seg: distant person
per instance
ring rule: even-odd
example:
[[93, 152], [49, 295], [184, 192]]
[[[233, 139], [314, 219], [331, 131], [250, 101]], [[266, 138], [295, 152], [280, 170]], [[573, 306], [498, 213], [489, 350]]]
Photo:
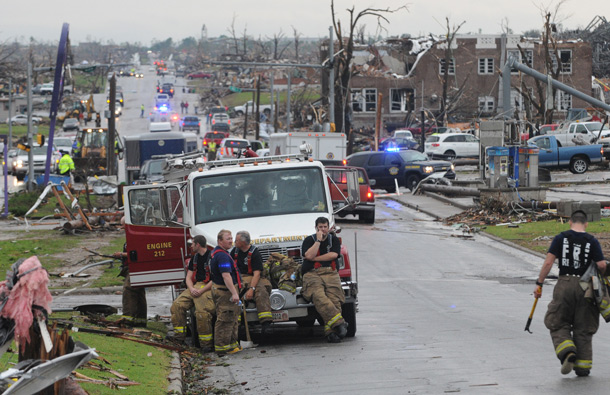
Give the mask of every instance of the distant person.
[[186, 115], [187, 113], [188, 115], [188, 111], [189, 105], [188, 101], [185, 101], [184, 106]]
[[140, 118], [143, 118], [144, 116], [145, 107], [143, 103], [141, 106], [141, 111]]
[[101, 117], [99, 112], [97, 113], [96, 114], [96, 122], [95, 120], [96, 127], [101, 127]]
[[184, 114], [185, 106], [184, 100], [183, 102], [182, 100], [180, 104], [181, 110], [181, 114]]
[[215, 140], [210, 140], [209, 144], [208, 145], [207, 157], [208, 161], [212, 161], [216, 160], [217, 144], [213, 141]]
[[253, 151], [251, 145], [248, 145], [246, 149], [244, 150], [243, 155], [244, 157], [249, 158], [254, 157], [258, 157], [258, 153], [257, 155], [255, 151]]
[[71, 178], [69, 184], [73, 184], [73, 177], [72, 173], [75, 169], [75, 165], [73, 160], [70, 156], [68, 151], [63, 150], [59, 150], [62, 155], [58, 165], [58, 173], [62, 176], [67, 176]]

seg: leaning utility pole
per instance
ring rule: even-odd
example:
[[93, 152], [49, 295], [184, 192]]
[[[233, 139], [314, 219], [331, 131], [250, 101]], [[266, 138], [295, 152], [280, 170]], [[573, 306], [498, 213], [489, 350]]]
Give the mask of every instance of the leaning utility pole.
[[[31, 63], [28, 63], [27, 72], [27, 139], [27, 143], [29, 147], [28, 156], [28, 176], [27, 189], [29, 192], [33, 191], [34, 166], [33, 152], [32, 150], [33, 146], [32, 127], [32, 112], [31, 83], [32, 67]], [[48, 144], [52, 144], [51, 140]], [[49, 162], [49, 158], [47, 158], [47, 162]]]
[[116, 77], [114, 72], [109, 81], [110, 82], [109, 97], [109, 112], [107, 137], [106, 154], [107, 163], [106, 161], [107, 175], [109, 176], [118, 174], [116, 167], [117, 156], [115, 150], [115, 132], [116, 100]]

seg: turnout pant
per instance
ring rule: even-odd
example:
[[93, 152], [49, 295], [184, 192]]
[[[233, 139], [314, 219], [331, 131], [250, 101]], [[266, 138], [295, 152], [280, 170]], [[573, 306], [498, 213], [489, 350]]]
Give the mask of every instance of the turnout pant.
[[325, 335], [331, 334], [333, 328], [344, 322], [341, 312], [341, 307], [345, 300], [345, 296], [342, 289], [340, 278], [337, 272], [331, 268], [322, 267], [308, 272], [303, 276], [303, 285], [301, 293], [304, 298], [311, 301], [324, 321], [325, 325]]
[[592, 369], [592, 339], [599, 326], [599, 313], [598, 308], [584, 297], [584, 292], [579, 283], [580, 277], [560, 275], [553, 291], [553, 298], [549, 305], [544, 321], [545, 326], [549, 329], [557, 357], [562, 362], [568, 353], [572, 352], [576, 354], [575, 369]]
[[[199, 341], [201, 347], [211, 347], [213, 344], [213, 328], [212, 323], [215, 312], [215, 307], [212, 298], [211, 292], [206, 292], [198, 297], [193, 297], [188, 289], [181, 293], [172, 304], [170, 309], [171, 313], [171, 320], [177, 338], [184, 339], [186, 332], [186, 312], [195, 306], [195, 314]], [[205, 284], [203, 282], [199, 282], [194, 285], [195, 288], [203, 288]]]
[[129, 273], [127, 274], [124, 279], [122, 298], [122, 313], [127, 322], [134, 326], [141, 327], [146, 327], [147, 321], [147, 305], [145, 288], [135, 288], [131, 286]]
[[[256, 304], [259, 322], [262, 323], [272, 321], [272, 318], [270, 302], [270, 293], [272, 288], [271, 284], [268, 279], [261, 277], [258, 283], [254, 292], [254, 300]], [[242, 274], [242, 281], [246, 288], [249, 288], [252, 281], [253, 276], [248, 274]]]
[[214, 339], [215, 351], [218, 353], [225, 353], [239, 347], [238, 336], [238, 323], [240, 311], [240, 306], [230, 301], [231, 295], [230, 291], [225, 286], [220, 286], [215, 284], [212, 288], [212, 295], [216, 310], [217, 318], [215, 326], [215, 334]]

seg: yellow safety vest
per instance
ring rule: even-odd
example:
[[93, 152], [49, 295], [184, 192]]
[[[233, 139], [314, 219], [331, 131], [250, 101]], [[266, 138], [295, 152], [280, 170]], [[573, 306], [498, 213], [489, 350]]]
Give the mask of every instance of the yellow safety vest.
[[75, 169], [74, 161], [72, 159], [68, 154], [64, 154], [60, 160], [58, 165], [60, 173], [60, 174], [64, 174], [70, 171]]
[[213, 141], [211, 141], [208, 145], [208, 150], [212, 152], [215, 152], [217, 147], [215, 142]]

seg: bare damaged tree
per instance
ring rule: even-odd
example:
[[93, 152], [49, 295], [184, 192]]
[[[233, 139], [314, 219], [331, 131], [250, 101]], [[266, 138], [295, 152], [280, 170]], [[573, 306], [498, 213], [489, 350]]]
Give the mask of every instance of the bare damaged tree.
[[279, 33], [274, 34], [272, 38], [267, 39], [271, 41], [273, 48], [273, 59], [276, 60], [280, 59], [285, 51], [290, 45], [290, 42], [283, 44], [282, 43], [284, 36], [281, 28]]
[[15, 75], [18, 74], [19, 68], [19, 64], [17, 55], [19, 50], [19, 45], [17, 42], [11, 43], [6, 42], [0, 43], [0, 80], [5, 81], [11, 79], [15, 80]]
[[235, 55], [239, 55], [239, 41], [235, 28], [235, 24], [236, 16], [234, 13], [230, 28], [227, 29], [231, 36], [231, 38], [233, 42], [233, 47], [235, 51]]
[[299, 61], [299, 54], [300, 38], [302, 34], [300, 33], [292, 26], [293, 32], [294, 41], [295, 53], [295, 59], [298, 64]]
[[[457, 26], [450, 27], [449, 18], [446, 18], [446, 26], [447, 30], [446, 37], [446, 47], [442, 61], [444, 65], [444, 72], [441, 76], [439, 73], [439, 77], [442, 87], [442, 99], [440, 105], [440, 117], [443, 123], [443, 127], [447, 125], [447, 120], [450, 108], [454, 108], [462, 94], [454, 95], [452, 99], [453, 103], [450, 103], [450, 99], [448, 96], [448, 89], [450, 73], [450, 69], [453, 67], [455, 69], [456, 65], [453, 56], [453, 50], [452, 45], [455, 39], [455, 37], [458, 31], [465, 22], [465, 20]], [[451, 75], [456, 75], [455, 70]], [[463, 84], [460, 90], [463, 90], [464, 86]], [[464, 84], [468, 78], [467, 77], [463, 83]]]
[[[545, 65], [544, 73], [551, 76], [554, 79], [558, 79], [562, 70], [562, 64], [557, 45], [557, 40], [554, 36], [557, 30], [557, 21], [556, 17], [563, 2], [562, 0], [556, 6], [552, 13], [546, 8], [540, 8], [544, 18], [544, 26], [541, 35], [541, 50], [543, 52], [536, 55], [544, 59]], [[531, 121], [535, 117], [541, 118], [543, 124], [549, 123], [553, 123], [554, 105], [547, 105], [547, 85], [536, 79], [527, 79], [534, 81], [535, 89], [533, 89], [522, 80], [520, 85], [514, 87], [524, 99], [527, 110], [530, 103], [538, 113], [534, 116], [529, 115]], [[519, 44], [518, 46], [521, 56], [528, 67], [533, 67], [527, 61], [526, 51]], [[556, 96], [557, 90], [551, 87], [552, 91], [552, 101]]]
[[258, 40], [255, 41], [254, 44], [256, 51], [255, 55], [257, 59], [263, 60], [267, 60], [269, 59], [271, 55], [271, 51], [270, 44], [268, 41], [263, 41], [262, 36], [261, 38], [260, 34]]
[[365, 34], [366, 24], [361, 24], [361, 25], [357, 27], [357, 33], [356, 31], [357, 40], [359, 43], [364, 44], [366, 43], [365, 38]]
[[[337, 21], [334, 4], [334, 0], [331, 0], [331, 10], [333, 26], [337, 40], [338, 48], [340, 52], [335, 58], [335, 64], [330, 66], [335, 68], [337, 77], [335, 81], [335, 86], [330, 88], [335, 90], [335, 119], [333, 120], [336, 126], [336, 130], [344, 133], [348, 132], [348, 138], [347, 155], [351, 154], [353, 150], [354, 136], [351, 130], [351, 122], [349, 115], [350, 80], [355, 73], [351, 66], [351, 62], [353, 57], [354, 43], [354, 37], [356, 32], [356, 28], [361, 18], [372, 16], [377, 18], [378, 27], [385, 30], [383, 27], [383, 22], [390, 23], [384, 15], [391, 14], [402, 9], [408, 10], [406, 4], [394, 10], [388, 8], [384, 9], [366, 8], [361, 11], [356, 12], [354, 7], [347, 9], [349, 16], [349, 25], [346, 32], [343, 31], [340, 20]], [[334, 43], [330, 43], [329, 50], [335, 52]]]
[[247, 45], [248, 41], [247, 30], [247, 26], [244, 26], [244, 29], [242, 37], [242, 47], [244, 58], [247, 54]]

